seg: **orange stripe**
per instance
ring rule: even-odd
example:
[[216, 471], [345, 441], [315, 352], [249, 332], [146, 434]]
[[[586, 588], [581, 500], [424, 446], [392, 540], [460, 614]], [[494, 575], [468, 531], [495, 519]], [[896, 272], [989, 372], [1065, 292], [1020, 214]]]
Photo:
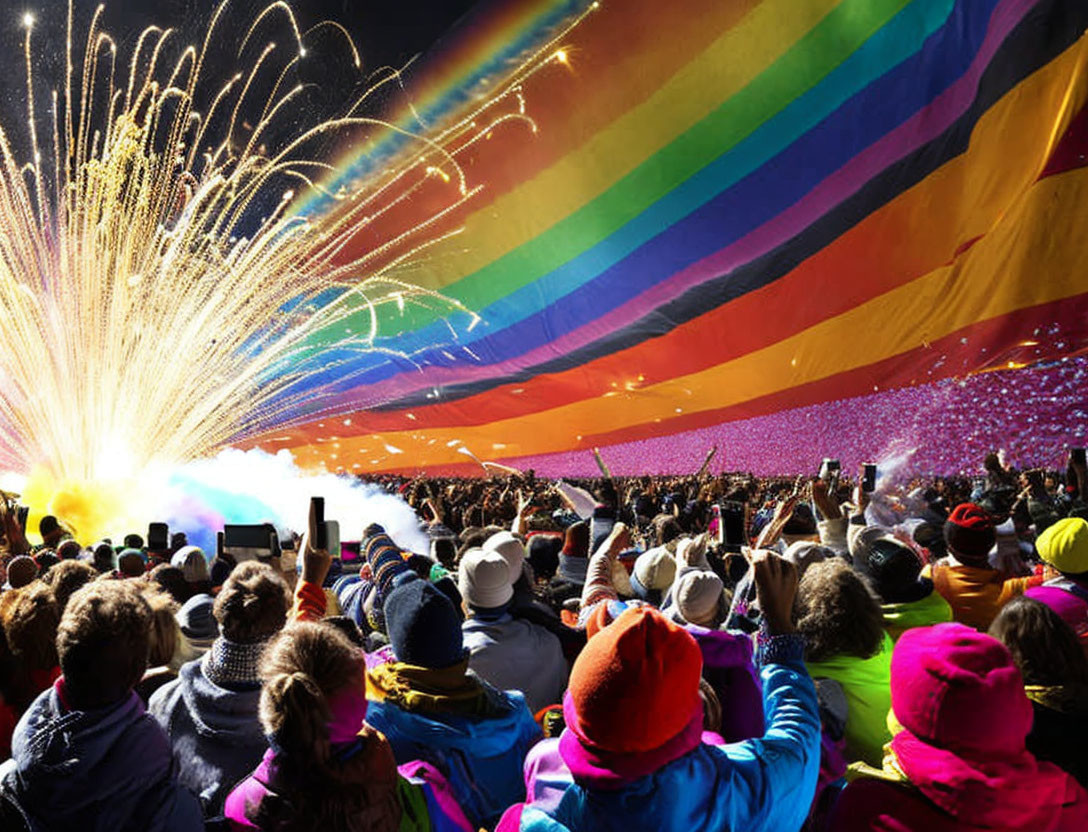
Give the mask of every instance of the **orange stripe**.
[[[336, 460], [365, 463], [374, 458], [387, 467], [398, 462], [381, 449], [386, 443], [410, 453], [408, 458], [423, 466], [461, 461], [449, 442], [461, 440], [482, 457], [504, 457], [537, 454], [577, 447], [580, 434], [598, 433], [606, 426], [616, 432], [674, 416], [675, 411], [698, 412], [717, 410], [898, 356], [972, 324], [1083, 293], [1084, 283], [1079, 267], [1088, 257], [1088, 236], [1080, 233], [1081, 217], [1067, 206], [1088, 204], [1088, 173], [1078, 171], [1041, 181], [1011, 206], [995, 229], [950, 266], [946, 266], [777, 343], [705, 370], [641, 388], [636, 395], [611, 394], [519, 418], [480, 425], [385, 433], [377, 445], [372, 437], [341, 438]], [[306, 464], [332, 457], [325, 443], [297, 448], [299, 459]], [[993, 285], [993, 274], [1038, 275], [1045, 264], [1046, 280], [1005, 280]]]
[[[413, 420], [402, 411], [368, 414], [365, 421], [368, 431], [407, 431], [444, 426], [475, 425], [525, 416], [567, 403], [604, 396], [632, 382], [640, 389], [703, 370], [774, 344], [785, 336], [797, 334], [953, 261], [984, 236], [1030, 187], [1046, 164], [1051, 135], [1066, 126], [1085, 99], [1084, 78], [1078, 67], [1088, 52], [1083, 41], [1021, 84], [987, 112], [976, 125], [968, 152], [955, 158], [775, 282], [743, 296], [677, 328], [663, 336], [563, 372], [538, 376], [528, 383], [510, 383], [462, 400], [412, 410]], [[737, 327], [737, 321], [766, 321], [770, 325]], [[797, 302], [818, 297], [819, 303]]]

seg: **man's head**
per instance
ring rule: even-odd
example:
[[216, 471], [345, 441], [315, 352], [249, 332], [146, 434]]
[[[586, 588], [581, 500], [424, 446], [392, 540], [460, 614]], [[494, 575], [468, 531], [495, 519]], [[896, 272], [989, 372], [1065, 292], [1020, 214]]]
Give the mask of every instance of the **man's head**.
[[74, 709], [87, 710], [104, 707], [120, 700], [130, 692], [146, 670], [150, 638], [151, 610], [136, 583], [123, 581], [94, 581], [76, 592], [70, 599], [60, 622], [56, 643], [66, 698]]

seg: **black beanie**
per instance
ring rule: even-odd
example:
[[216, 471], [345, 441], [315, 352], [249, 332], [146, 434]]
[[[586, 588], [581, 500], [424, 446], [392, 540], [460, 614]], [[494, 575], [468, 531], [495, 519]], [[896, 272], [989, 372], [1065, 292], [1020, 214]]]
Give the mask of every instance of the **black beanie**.
[[384, 615], [387, 633], [396, 659], [406, 664], [433, 669], [447, 668], [465, 659], [460, 619], [450, 600], [438, 589], [412, 572], [406, 572], [397, 578], [394, 587], [384, 601]]
[[908, 547], [890, 539], [884, 538], [872, 542], [869, 548], [867, 570], [873, 581], [875, 588], [885, 603], [906, 603], [919, 600], [928, 595], [932, 588], [932, 583], [918, 579], [923, 565], [919, 557]]

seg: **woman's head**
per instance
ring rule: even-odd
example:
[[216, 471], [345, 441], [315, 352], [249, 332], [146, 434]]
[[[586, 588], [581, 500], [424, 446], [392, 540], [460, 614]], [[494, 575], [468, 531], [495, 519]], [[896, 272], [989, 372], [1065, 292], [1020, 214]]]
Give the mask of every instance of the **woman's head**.
[[[384, 737], [365, 725], [366, 706], [363, 655], [339, 629], [324, 623], [294, 622], [283, 630], [265, 649], [260, 668], [262, 687], [259, 710], [260, 722], [277, 752], [270, 770], [269, 791], [257, 805], [246, 805], [245, 816], [262, 829], [319, 829], [335, 832], [392, 832], [400, 827], [401, 809], [397, 794], [397, 770], [392, 751]], [[348, 754], [334, 753], [342, 747], [351, 750]]]
[[883, 617], [878, 599], [864, 579], [842, 560], [828, 560], [810, 566], [801, 580], [798, 592], [801, 613], [797, 627], [807, 640], [806, 658], [812, 661], [821, 661], [837, 655], [849, 655], [866, 658], [877, 653], [884, 638]]
[[358, 732], [365, 717], [364, 664], [363, 655], [342, 632], [326, 624], [297, 622], [284, 629], [267, 647], [260, 666], [262, 685], [259, 714], [265, 733], [274, 738], [277, 747], [289, 753], [312, 755], [315, 760], [327, 761], [330, 738], [329, 728], [335, 717], [334, 706], [341, 700], [350, 714], [353, 694], [358, 716], [352, 735]]
[[248, 561], [235, 568], [228, 577], [214, 603], [213, 613], [220, 626], [220, 634], [229, 641], [241, 644], [253, 644], [269, 639], [284, 627], [290, 603], [289, 591], [284, 579], [269, 566], [255, 561]]
[[1088, 662], [1074, 632], [1051, 608], [1038, 601], [1021, 596], [1006, 604], [990, 626], [988, 633], [1003, 643], [1009, 650], [1016, 665], [1020, 670], [1025, 684], [1045, 686], [1076, 684], [1088, 685]]

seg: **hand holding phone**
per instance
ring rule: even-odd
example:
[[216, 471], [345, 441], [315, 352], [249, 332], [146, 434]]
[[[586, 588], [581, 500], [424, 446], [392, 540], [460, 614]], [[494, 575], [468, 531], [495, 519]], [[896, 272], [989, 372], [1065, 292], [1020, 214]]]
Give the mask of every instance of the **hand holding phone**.
[[328, 547], [327, 529], [324, 516], [324, 498], [314, 496], [310, 501], [308, 541], [313, 548], [325, 551]]
[[328, 531], [324, 519], [324, 499], [319, 497], [313, 497], [310, 504], [309, 526], [301, 554], [302, 560], [301, 580], [322, 586], [332, 564], [332, 557], [328, 551]]

